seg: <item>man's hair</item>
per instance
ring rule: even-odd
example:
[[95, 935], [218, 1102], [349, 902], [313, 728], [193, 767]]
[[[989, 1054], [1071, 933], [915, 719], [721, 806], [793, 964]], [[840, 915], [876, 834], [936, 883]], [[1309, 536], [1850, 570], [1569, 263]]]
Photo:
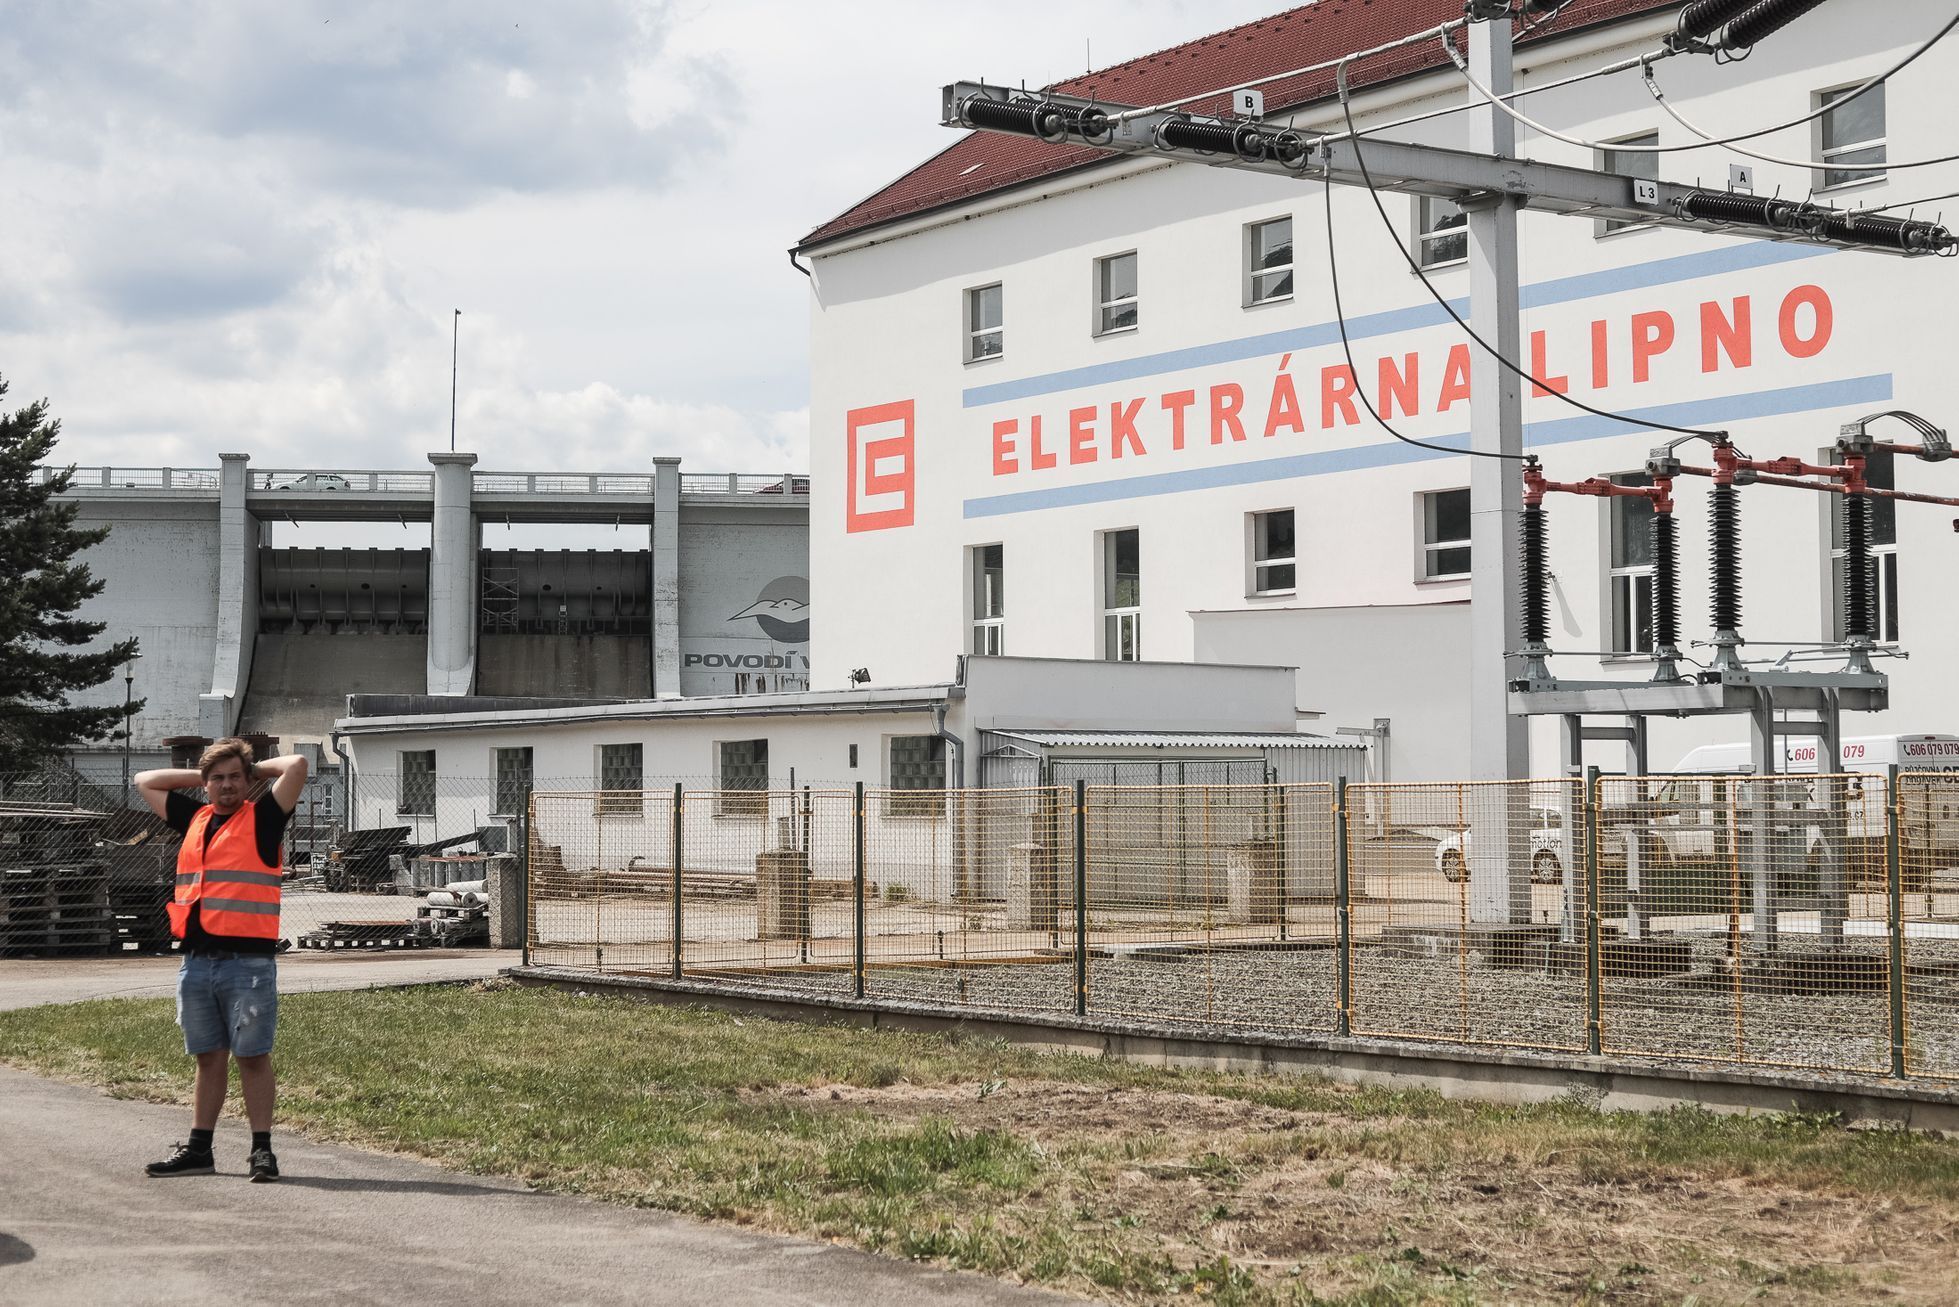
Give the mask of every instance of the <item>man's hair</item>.
[[198, 768], [201, 775], [208, 777], [213, 769], [225, 760], [231, 758], [237, 758], [249, 780], [254, 766], [254, 758], [251, 746], [241, 739], [231, 737], [216, 741], [205, 749], [199, 759]]

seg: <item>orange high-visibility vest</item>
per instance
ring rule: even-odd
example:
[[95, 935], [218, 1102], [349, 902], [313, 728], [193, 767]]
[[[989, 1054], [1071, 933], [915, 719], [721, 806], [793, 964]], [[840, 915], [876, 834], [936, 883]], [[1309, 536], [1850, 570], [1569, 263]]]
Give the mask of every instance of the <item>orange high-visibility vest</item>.
[[200, 904], [201, 927], [212, 935], [273, 940], [279, 938], [281, 868], [266, 864], [259, 854], [256, 835], [256, 806], [249, 801], [223, 823], [205, 848], [205, 832], [215, 811], [208, 803], [193, 816], [178, 853], [174, 902], [166, 905], [173, 937], [184, 938], [192, 903]]

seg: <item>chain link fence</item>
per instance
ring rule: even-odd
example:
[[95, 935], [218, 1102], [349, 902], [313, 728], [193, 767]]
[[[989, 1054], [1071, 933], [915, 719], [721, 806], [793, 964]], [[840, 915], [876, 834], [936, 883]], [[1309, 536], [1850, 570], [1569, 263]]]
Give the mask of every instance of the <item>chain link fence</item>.
[[[353, 776], [335, 767], [311, 775], [285, 828], [280, 934], [282, 949], [378, 950], [488, 943], [487, 895], [476, 886], [498, 869], [519, 882], [528, 784], [507, 792], [500, 812], [495, 778]], [[172, 948], [164, 906], [172, 897], [180, 834], [152, 812], [135, 787], [91, 778], [68, 767], [53, 767], [34, 772], [0, 775], [0, 958], [49, 958], [166, 952]], [[521, 913], [513, 912], [510, 937], [521, 939]], [[202, 804], [202, 791], [186, 790], [185, 796]], [[254, 802], [264, 793], [262, 782], [248, 796]]]
[[1349, 1026], [1353, 1033], [1380, 1037], [1573, 1051], [1586, 1048], [1584, 786], [1580, 780], [1515, 782], [1357, 785], [1348, 788], [1348, 906], [1351, 921]]
[[1902, 775], [1679, 776], [1434, 784], [1087, 785], [953, 791], [805, 789], [544, 793], [532, 796], [529, 945], [535, 962], [978, 1011], [1088, 1015], [1160, 1030], [1316, 1034], [1839, 1073], [1959, 1078], [1959, 773]]

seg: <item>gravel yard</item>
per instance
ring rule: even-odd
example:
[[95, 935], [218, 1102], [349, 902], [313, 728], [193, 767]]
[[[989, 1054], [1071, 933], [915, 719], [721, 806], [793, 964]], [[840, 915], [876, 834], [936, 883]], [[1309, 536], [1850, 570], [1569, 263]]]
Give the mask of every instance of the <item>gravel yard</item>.
[[[1761, 972], [1752, 953], [1737, 985], [1722, 932], [1671, 935], [1689, 946], [1689, 970], [1605, 977], [1602, 987], [1603, 1050], [1648, 1059], [1729, 1062], [1883, 1074], [1890, 1067], [1890, 1005], [1882, 940], [1852, 940], [1843, 953], [1829, 954], [1813, 941], [1784, 940], [1774, 973]], [[1354, 948], [1352, 1032], [1429, 1043], [1462, 1043], [1583, 1052], [1586, 1044], [1586, 986], [1582, 968], [1493, 965], [1485, 952], [1431, 936], [1361, 941]], [[1279, 947], [1143, 945], [1090, 956], [1088, 1014], [1186, 1028], [1196, 1033], [1333, 1034], [1335, 1027], [1336, 950], [1322, 942]], [[1062, 949], [1041, 959], [957, 965], [873, 965], [867, 975], [867, 996], [963, 1010], [1067, 1015], [1075, 1007], [1073, 955]], [[1959, 1075], [1959, 941], [1913, 941], [1907, 1010], [1913, 1073]], [[850, 996], [854, 988], [848, 966], [764, 971], [714, 970], [712, 980], [732, 987], [780, 990], [806, 997]], [[1863, 977], [1860, 988], [1835, 988], [1832, 976]]]

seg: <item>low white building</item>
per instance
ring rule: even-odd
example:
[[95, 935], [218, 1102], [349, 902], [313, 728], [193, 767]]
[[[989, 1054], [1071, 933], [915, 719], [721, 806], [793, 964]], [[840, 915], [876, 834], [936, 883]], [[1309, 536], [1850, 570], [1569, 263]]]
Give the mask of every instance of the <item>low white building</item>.
[[[1458, 308], [1468, 292], [1462, 215], [1447, 204], [1384, 194], [1390, 232], [1364, 189], [1335, 189], [1331, 235], [1318, 184], [999, 136], [948, 134], [949, 148], [808, 235], [796, 249], [812, 267], [812, 586], [825, 612], [811, 683], [834, 688], [861, 665], [893, 684], [927, 677], [954, 653], [1297, 665], [1302, 699], [1329, 710], [1325, 728], [1389, 723], [1396, 780], [1468, 775], [1469, 460], [1395, 443], [1355, 401], [1360, 388], [1411, 437], [1458, 440], [1468, 430], [1470, 349], [1395, 248], [1398, 237]], [[1527, 212], [1521, 216], [1525, 363], [1550, 389], [1526, 394], [1526, 441], [1556, 480], [1638, 475], [1662, 435], [1574, 411], [1550, 392], [1676, 424], [1725, 428], [1749, 455], [1818, 457], [1847, 419], [1903, 407], [1949, 427], [1959, 412], [1951, 355], [1959, 264]], [[1635, 70], [1525, 97], [1525, 112], [1596, 149], [1523, 130], [1523, 155], [1724, 188], [1733, 162], [1752, 168], [1754, 191], [1905, 213], [1912, 198], [1959, 192], [1959, 166], [1853, 170], [1944, 155], [1959, 48], [1946, 42], [1880, 89], [1751, 147], [1824, 165], [1773, 164], [1711, 149], [1652, 155], [1637, 147], [1691, 145], [1693, 134], [1654, 103]], [[1686, 121], [1725, 134], [1800, 118], [1901, 59], [1949, 14], [1929, 0], [1819, 7], [1736, 63], [1687, 56], [1657, 64], [1653, 76]], [[1566, 677], [1650, 676], [1652, 579], [1640, 501], [1558, 498], [1551, 502], [1552, 636]], [[1122, 103], [1156, 103], [1314, 64], [1462, 14], [1459, 0], [1399, 4], [1318, 3], [1072, 80], [1059, 89]], [[1890, 712], [1845, 721], [1846, 734], [1953, 730], [1959, 613], [1935, 600], [1955, 551], [1950, 510], [1903, 504], [1879, 509], [1880, 639], [1915, 655], [1894, 663]], [[1752, 656], [1838, 637], [1841, 585], [1830, 497], [1759, 486], [1743, 493], [1746, 621]], [[1579, 0], [1517, 48], [1519, 86], [1543, 85], [1659, 46], [1681, 6], [1652, 0]], [[1475, 98], [1433, 42], [1353, 64], [1357, 114], [1372, 126]], [[1705, 640], [1706, 481], [1680, 482], [1684, 636]], [[1341, 125], [1330, 71], [1265, 85], [1266, 115], [1312, 133]], [[1662, 768], [1696, 744], [1745, 737], [1739, 721], [1655, 723], [1651, 760]], [[1886, 456], [1873, 461], [1876, 484], [1959, 494], [1959, 468]], [[1467, 144], [1459, 113], [1388, 134], [1438, 144]], [[1336, 249], [1355, 370], [1347, 370], [1329, 285], [1329, 243]], [[909, 112], [933, 113], [927, 84], [1013, 70], [923, 69]], [[1554, 722], [1534, 726], [1534, 772], [1556, 770]]]
[[828, 813], [860, 783], [881, 795], [872, 820], [908, 839], [927, 839], [946, 810], [943, 789], [984, 786], [999, 790], [1071, 783], [1234, 784], [1368, 779], [1368, 750], [1356, 741], [1301, 733], [1293, 670], [1284, 667], [1063, 661], [1004, 657], [959, 660], [954, 679], [915, 686], [578, 705], [405, 696], [355, 696], [335, 735], [350, 768], [348, 807], [354, 828], [406, 827], [415, 843], [449, 838], [522, 813], [531, 790], [586, 794], [573, 830], [553, 835], [540, 812], [540, 836], [553, 843], [653, 844], [671, 808], [664, 794], [678, 784], [711, 806], [749, 862], [770, 835], [766, 822], [797, 815], [790, 793], [810, 788]]

